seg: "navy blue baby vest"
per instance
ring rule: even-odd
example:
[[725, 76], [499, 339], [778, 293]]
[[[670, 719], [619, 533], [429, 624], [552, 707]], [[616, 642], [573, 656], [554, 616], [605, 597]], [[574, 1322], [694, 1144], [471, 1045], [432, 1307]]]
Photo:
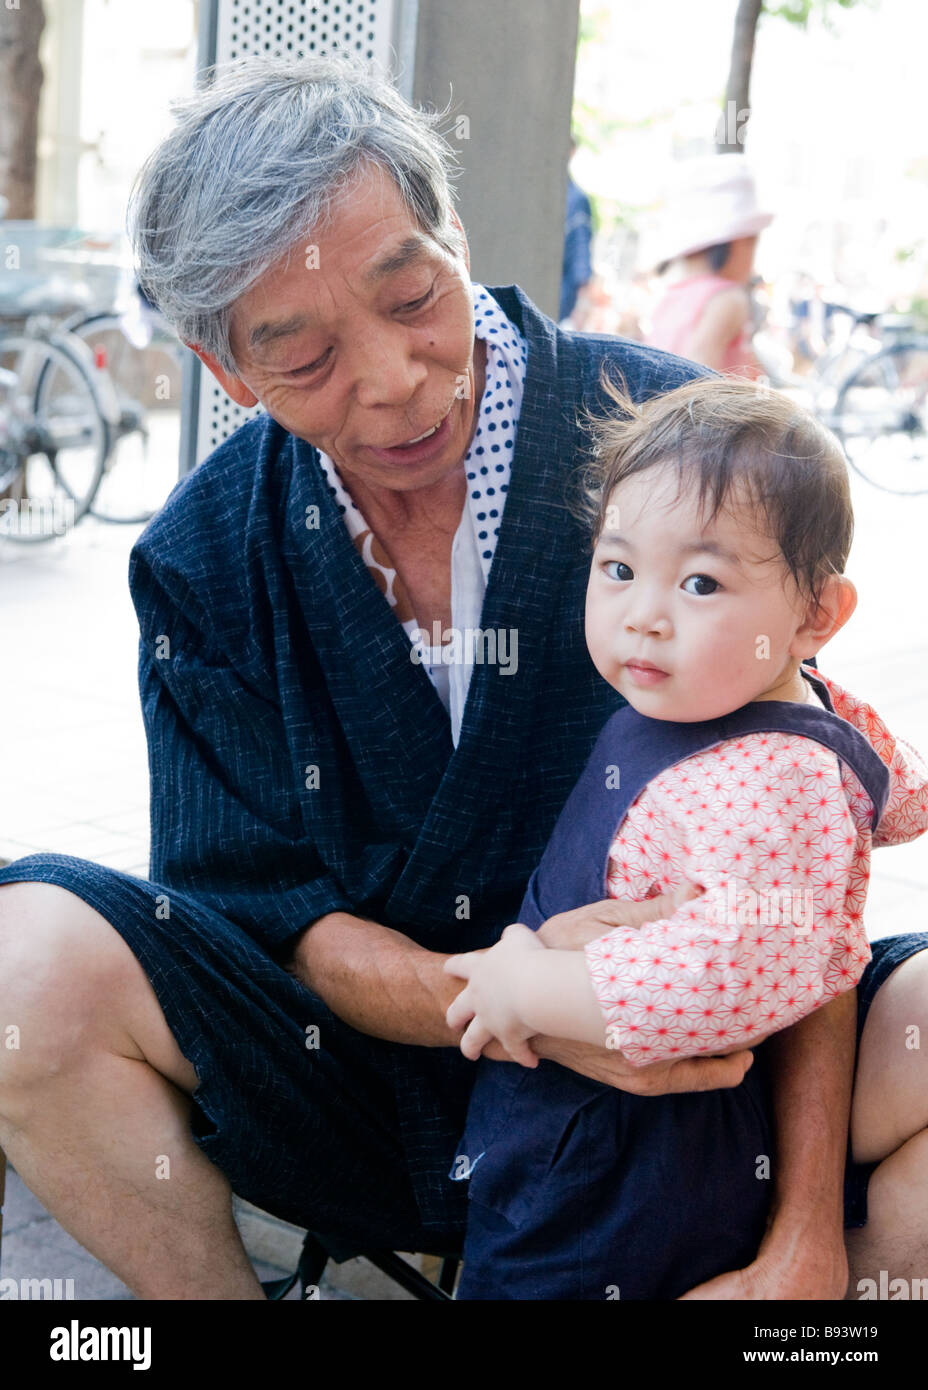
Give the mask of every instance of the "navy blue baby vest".
[[[468, 1180], [469, 1212], [459, 1299], [673, 1299], [704, 1280], [752, 1261], [765, 1228], [776, 1155], [766, 1055], [760, 1043], [753, 1066], [739, 1086], [707, 1092], [642, 1097], [621, 1091], [543, 1059], [534, 1070], [481, 1058], [451, 1178]], [[753, 702], [718, 720], [680, 724], [645, 717], [626, 705], [606, 722], [581, 776], [566, 802], [540, 861], [529, 882], [518, 919], [535, 931], [551, 915], [605, 899], [609, 846], [631, 803], [647, 783], [668, 767], [728, 739], [752, 733], [781, 731], [812, 737], [853, 769], [872, 801], [874, 829], [883, 814], [889, 790], [889, 771], [862, 733], [835, 712], [826, 686], [806, 668], [800, 668], [827, 708], [782, 701]]]
[[607, 899], [608, 850], [626, 813], [645, 785], [670, 766], [729, 739], [755, 733], [776, 731], [803, 735], [828, 747], [854, 771], [873, 803], [872, 829], [876, 830], [889, 794], [889, 770], [863, 734], [835, 712], [826, 685], [803, 666], [800, 671], [826, 703], [828, 709], [783, 701], [756, 701], [716, 720], [675, 724], [643, 716], [628, 704], [612, 714], [599, 736], [583, 772], [566, 801], [540, 861], [530, 878], [518, 920], [536, 931], [551, 915]]

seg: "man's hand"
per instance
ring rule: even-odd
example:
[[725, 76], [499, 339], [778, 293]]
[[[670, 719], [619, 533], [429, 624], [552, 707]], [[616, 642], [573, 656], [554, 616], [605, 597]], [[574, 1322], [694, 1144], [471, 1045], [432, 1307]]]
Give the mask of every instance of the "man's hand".
[[844, 1298], [848, 1282], [848, 1262], [843, 1240], [828, 1243], [806, 1231], [797, 1231], [793, 1240], [784, 1239], [782, 1232], [774, 1242], [772, 1229], [762, 1243], [757, 1258], [748, 1267], [718, 1276], [695, 1287], [682, 1296], [680, 1301], [720, 1301], [839, 1300]]
[[[651, 1096], [683, 1092], [725, 1089], [739, 1085], [753, 1062], [753, 1053], [744, 1050], [725, 1056], [716, 1056], [657, 1062], [641, 1067], [632, 1066], [620, 1052], [585, 1043], [535, 1036], [530, 1044], [537, 1057], [549, 1059], [590, 1078], [634, 1095]], [[499, 1060], [509, 1060], [505, 1054], [491, 1047], [483, 1054]]]
[[683, 903], [700, 896], [704, 890], [685, 881], [671, 892], [637, 902], [611, 898], [552, 916], [540, 927], [537, 934], [546, 946], [558, 949], [580, 949], [588, 943], [618, 927], [637, 929], [648, 923], [672, 916]]

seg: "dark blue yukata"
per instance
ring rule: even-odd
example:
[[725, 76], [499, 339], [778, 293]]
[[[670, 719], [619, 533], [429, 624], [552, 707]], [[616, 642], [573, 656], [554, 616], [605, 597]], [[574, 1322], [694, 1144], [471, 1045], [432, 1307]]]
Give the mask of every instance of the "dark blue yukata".
[[[442, 1252], [460, 1247], [467, 1206], [464, 1186], [447, 1177], [465, 1120], [475, 1069], [454, 1049], [419, 1048], [370, 1038], [343, 1024], [284, 968], [303, 929], [322, 915], [339, 909], [383, 923], [435, 951], [458, 952], [489, 945], [518, 913], [527, 882], [601, 728], [624, 701], [597, 673], [585, 648], [583, 618], [590, 557], [588, 536], [565, 506], [565, 491], [586, 445], [577, 408], [606, 406], [597, 382], [603, 362], [621, 371], [636, 400], [676, 386], [703, 369], [621, 338], [560, 332], [515, 285], [489, 291], [528, 340], [527, 370], [509, 487], [482, 611], [482, 627], [519, 631], [517, 672], [488, 663], [475, 666], [456, 748], [447, 712], [425, 671], [411, 660], [409, 640], [348, 534], [313, 448], [264, 416], [244, 425], [181, 483], [131, 551], [129, 582], [140, 625], [140, 688], [151, 772], [151, 861], [148, 881], [67, 855], [31, 854], [0, 870], [0, 884], [26, 879], [59, 884], [109, 919], [144, 967], [173, 1035], [200, 1077], [192, 1116], [195, 1140], [241, 1195], [274, 1214], [330, 1237], [347, 1253], [380, 1247]], [[311, 507], [319, 508], [320, 526], [307, 529]]]

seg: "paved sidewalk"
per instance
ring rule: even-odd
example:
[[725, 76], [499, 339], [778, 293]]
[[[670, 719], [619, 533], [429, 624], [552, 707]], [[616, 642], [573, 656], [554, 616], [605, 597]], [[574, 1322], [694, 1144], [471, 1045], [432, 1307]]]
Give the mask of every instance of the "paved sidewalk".
[[[11, 860], [37, 850], [56, 850], [145, 876], [148, 856], [148, 768], [136, 685], [137, 629], [127, 586], [127, 556], [140, 527], [107, 527], [89, 518], [66, 537], [39, 548], [0, 544], [0, 611], [3, 615], [3, 669], [0, 699], [3, 758], [0, 780], [0, 856]], [[923, 613], [924, 589], [923, 536], [928, 524], [928, 497], [893, 499], [854, 479], [857, 536], [848, 572], [858, 585], [861, 603], [850, 624], [821, 654], [821, 669], [876, 706], [894, 731], [928, 754], [928, 633]], [[130, 1292], [62, 1230], [13, 1173], [9, 1177], [1, 1275], [16, 1278], [73, 1278], [77, 1298], [126, 1299]], [[875, 852], [867, 915], [870, 937], [928, 928], [928, 838]], [[260, 1277], [271, 1278], [294, 1268], [301, 1238], [294, 1228], [241, 1204], [238, 1218]], [[331, 1284], [323, 1296], [387, 1299], [408, 1297], [363, 1261], [330, 1268]]]

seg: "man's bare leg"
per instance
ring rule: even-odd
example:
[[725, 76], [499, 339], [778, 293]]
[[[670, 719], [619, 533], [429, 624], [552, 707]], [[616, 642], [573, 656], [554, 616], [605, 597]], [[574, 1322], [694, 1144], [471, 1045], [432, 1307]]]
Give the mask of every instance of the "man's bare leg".
[[908, 958], [893, 971], [875, 997], [862, 1032], [851, 1115], [851, 1135], [854, 1158], [859, 1162], [879, 1162], [869, 1182], [867, 1226], [845, 1233], [851, 1274], [847, 1299], [860, 1299], [860, 1280], [874, 1279], [879, 1290], [881, 1270], [887, 1279], [928, 1279], [928, 949]]
[[21, 1177], [63, 1227], [142, 1299], [262, 1299], [264, 1295], [235, 1227], [228, 1181], [196, 1146], [189, 1129], [190, 1096], [198, 1082], [193, 1066], [179, 1051], [143, 969], [117, 931], [82, 899], [55, 885], [19, 882], [0, 886], [0, 1028], [19, 1028], [19, 1049], [0, 1048], [0, 1144]]

